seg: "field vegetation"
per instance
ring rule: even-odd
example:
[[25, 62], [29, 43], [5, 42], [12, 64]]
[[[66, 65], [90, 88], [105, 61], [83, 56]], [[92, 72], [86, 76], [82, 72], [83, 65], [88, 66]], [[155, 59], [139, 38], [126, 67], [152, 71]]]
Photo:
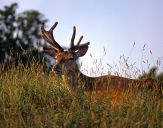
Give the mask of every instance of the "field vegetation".
[[[149, 92], [145, 89], [139, 93], [135, 92], [133, 88], [130, 89], [131, 94], [126, 91], [123, 96], [123, 102], [119, 105], [115, 105], [108, 101], [112, 97], [111, 94], [105, 94], [101, 100], [101, 94], [94, 92], [90, 95], [86, 95], [83, 89], [79, 89], [75, 92], [71, 91], [66, 83], [65, 83], [59, 78], [51, 73], [47, 73], [43, 72], [43, 66], [32, 62], [30, 67], [26, 67], [20, 63], [16, 68], [14, 66], [7, 71], [3, 71], [3, 67], [1, 68], [0, 79], [0, 127], [22, 128], [41, 127], [53, 128], [66, 127], [70, 128], [79, 127], [86, 128], [84, 127], [92, 128], [96, 127], [105, 128], [114, 127], [118, 128], [127, 127], [144, 127], [142, 128], [151, 127], [163, 127], [163, 99], [157, 99], [154, 91]], [[120, 102], [121, 99], [114, 98], [115, 102]]]

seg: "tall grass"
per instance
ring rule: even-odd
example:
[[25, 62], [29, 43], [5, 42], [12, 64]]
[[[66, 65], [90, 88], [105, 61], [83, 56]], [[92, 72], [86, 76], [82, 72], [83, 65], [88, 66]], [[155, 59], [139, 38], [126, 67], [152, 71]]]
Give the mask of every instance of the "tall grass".
[[7, 71], [0, 74], [0, 127], [5, 128], [26, 128], [45, 127], [49, 128], [70, 127], [68, 128], [74, 127], [78, 128], [79, 127], [86, 128], [84, 127], [92, 128], [96, 127], [107, 128], [112, 127], [110, 128], [135, 127], [152, 127], [159, 127], [159, 128], [163, 127], [163, 100], [156, 100], [155, 95], [144, 90], [144, 91], [140, 93], [134, 93], [136, 92], [130, 93], [126, 92], [123, 97], [125, 100], [121, 105], [115, 106], [111, 105], [109, 101], [110, 95], [106, 95], [102, 102], [99, 98], [99, 94], [93, 93], [90, 98], [85, 94], [83, 90], [79, 90], [75, 93], [70, 90], [69, 89], [67, 84], [63, 82], [60, 78], [51, 74], [47, 74], [43, 72], [43, 66], [33, 63], [32, 62], [31, 67], [25, 67], [21, 64], [16, 68], [14, 67]]

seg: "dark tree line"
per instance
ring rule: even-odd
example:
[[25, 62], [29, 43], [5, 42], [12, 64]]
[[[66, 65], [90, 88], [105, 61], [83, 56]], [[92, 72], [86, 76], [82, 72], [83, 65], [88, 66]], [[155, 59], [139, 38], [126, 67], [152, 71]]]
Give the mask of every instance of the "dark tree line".
[[47, 20], [44, 16], [44, 15], [39, 12], [35, 10], [31, 10], [22, 12], [21, 13], [17, 13], [18, 5], [17, 3], [14, 3], [9, 6], [4, 6], [4, 8], [0, 10], [0, 63], [4, 63], [7, 64], [12, 62], [16, 63], [19, 61], [23, 61], [25, 64], [26, 58], [27, 60], [26, 56], [32, 56], [36, 58], [36, 61], [38, 61], [38, 57], [42, 58], [42, 52], [41, 50], [44, 46], [44, 42], [41, 38], [41, 36], [39, 30], [40, 25], [47, 22]]

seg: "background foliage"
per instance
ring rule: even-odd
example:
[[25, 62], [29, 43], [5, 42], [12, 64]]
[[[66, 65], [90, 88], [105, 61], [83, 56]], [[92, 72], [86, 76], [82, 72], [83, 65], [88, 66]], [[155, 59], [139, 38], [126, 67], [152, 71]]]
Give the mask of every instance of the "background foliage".
[[[0, 10], [0, 63], [6, 63], [15, 62], [21, 59], [24, 62], [28, 59], [24, 57], [24, 56], [30, 53], [32, 53], [33, 56], [38, 57], [38, 54], [42, 54], [40, 50], [45, 45], [42, 39], [40, 34], [39, 29], [40, 24], [48, 22], [47, 21], [47, 20], [44, 16], [44, 15], [39, 12], [35, 10], [29, 10], [19, 13], [17, 13], [18, 5], [17, 3], [14, 3], [9, 6], [5, 6], [4, 8]], [[31, 51], [33, 52], [29, 52], [30, 51]]]

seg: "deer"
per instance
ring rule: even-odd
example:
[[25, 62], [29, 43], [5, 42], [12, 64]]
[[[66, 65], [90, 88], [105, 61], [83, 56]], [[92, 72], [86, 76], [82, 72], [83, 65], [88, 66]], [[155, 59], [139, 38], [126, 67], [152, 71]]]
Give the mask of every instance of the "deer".
[[45, 48], [45, 53], [49, 54], [50, 56], [54, 57], [55, 61], [55, 63], [52, 68], [52, 72], [57, 75], [62, 77], [63, 81], [65, 81], [70, 87], [70, 89], [74, 91], [78, 89], [79, 83], [82, 83], [83, 87], [86, 91], [94, 91], [104, 93], [104, 90], [106, 93], [110, 93], [121, 96], [121, 94], [125, 91], [132, 85], [137, 86], [138, 90], [142, 85], [146, 85], [150, 89], [152, 85], [153, 87], [154, 80], [150, 78], [144, 81], [142, 81], [138, 79], [132, 79], [119, 76], [111, 75], [105, 75], [97, 77], [90, 77], [86, 75], [83, 74], [79, 69], [77, 62], [78, 58], [83, 56], [87, 53], [90, 43], [91, 42], [88, 42], [81, 44], [82, 38], [83, 40], [83, 35], [80, 37], [76, 44], [75, 43], [76, 29], [75, 25], [73, 28], [73, 32], [70, 43], [70, 48], [66, 49], [62, 48], [55, 40], [53, 35], [53, 31], [56, 27], [58, 23], [59, 22], [55, 22], [53, 26], [47, 31], [46, 29], [45, 31], [44, 25], [41, 25], [40, 30], [41, 35], [43, 39], [49, 43], [51, 47]]

